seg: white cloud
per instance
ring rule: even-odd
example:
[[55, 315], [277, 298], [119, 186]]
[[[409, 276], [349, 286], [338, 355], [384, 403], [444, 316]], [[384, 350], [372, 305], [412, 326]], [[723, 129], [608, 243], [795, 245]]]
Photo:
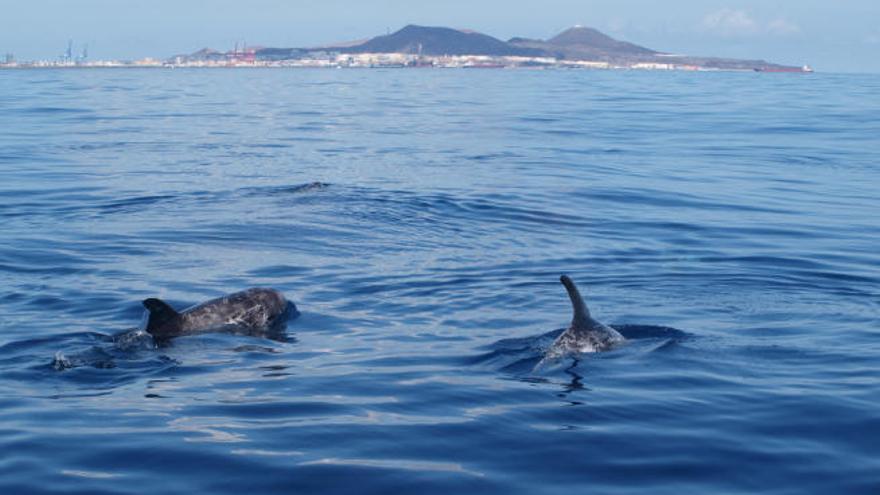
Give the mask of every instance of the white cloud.
[[725, 37], [747, 37], [759, 35], [788, 36], [800, 33], [802, 29], [795, 22], [786, 19], [780, 18], [767, 22], [754, 18], [748, 11], [728, 8], [724, 8], [704, 16], [700, 26], [701, 30]]

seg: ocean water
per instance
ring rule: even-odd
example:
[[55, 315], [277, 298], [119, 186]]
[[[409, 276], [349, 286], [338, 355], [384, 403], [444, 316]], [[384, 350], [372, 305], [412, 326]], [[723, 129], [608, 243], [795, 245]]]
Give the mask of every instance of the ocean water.
[[[880, 76], [549, 71], [361, 70], [20, 70], [0, 74], [0, 493], [429, 493], [880, 494]], [[113, 337], [139, 325], [144, 297], [162, 297], [178, 309], [252, 286], [277, 287], [303, 312], [278, 339], [218, 334], [181, 338], [157, 347], [148, 338], [124, 343]], [[577, 280], [595, 316], [629, 336], [627, 345], [534, 371], [548, 333], [567, 326], [572, 311], [558, 277], [565, 272]]]

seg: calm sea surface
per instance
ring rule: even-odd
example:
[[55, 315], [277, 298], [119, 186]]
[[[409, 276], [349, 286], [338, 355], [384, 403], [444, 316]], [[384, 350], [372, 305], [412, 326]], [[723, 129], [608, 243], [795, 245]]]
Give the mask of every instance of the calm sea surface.
[[[0, 493], [436, 493], [781, 494], [880, 493], [880, 76], [548, 71], [367, 70], [26, 70], [0, 72]], [[218, 334], [184, 338], [158, 348], [149, 341], [115, 342], [112, 336], [138, 326], [146, 297], [161, 297], [180, 308], [252, 286], [276, 287], [302, 311], [280, 340]], [[565, 272], [578, 281], [596, 318], [621, 328], [629, 344], [534, 373], [543, 335], [567, 325], [572, 311], [558, 277]]]

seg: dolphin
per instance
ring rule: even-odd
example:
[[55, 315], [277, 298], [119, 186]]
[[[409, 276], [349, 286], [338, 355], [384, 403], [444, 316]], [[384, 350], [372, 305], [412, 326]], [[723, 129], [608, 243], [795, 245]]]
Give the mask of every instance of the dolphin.
[[144, 330], [156, 339], [164, 340], [175, 337], [213, 332], [225, 332], [252, 335], [262, 335], [281, 329], [288, 319], [299, 315], [298, 309], [277, 290], [264, 288], [253, 288], [211, 300], [179, 312], [160, 299], [150, 298], [143, 301], [143, 305], [147, 310]]
[[580, 353], [604, 351], [624, 342], [625, 338], [616, 330], [592, 318], [590, 313], [577, 287], [570, 277], [562, 275], [560, 280], [567, 290], [573, 309], [573, 318], [570, 327], [559, 335], [546, 351], [544, 357], [537, 365], [536, 370], [550, 362]]

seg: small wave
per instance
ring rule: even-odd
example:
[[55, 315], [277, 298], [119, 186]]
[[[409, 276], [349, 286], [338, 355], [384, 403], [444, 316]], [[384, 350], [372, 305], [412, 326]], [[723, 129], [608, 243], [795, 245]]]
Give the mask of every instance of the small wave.
[[17, 110], [19, 113], [43, 115], [72, 114], [89, 114], [94, 112], [92, 110], [83, 108], [59, 107], [54, 107], [47, 106], [43, 107], [29, 107]]
[[0, 191], [2, 195], [27, 197], [31, 198], [43, 196], [40, 200], [27, 203], [18, 202], [5, 207], [0, 206], [0, 215], [11, 218], [18, 217], [48, 217], [52, 219], [102, 216], [115, 216], [147, 212], [160, 207], [164, 216], [169, 207], [174, 206], [182, 207], [195, 204], [202, 206], [230, 201], [240, 197], [269, 197], [323, 191], [331, 186], [323, 182], [310, 182], [302, 184], [273, 186], [249, 187], [229, 190], [211, 191], [193, 191], [163, 194], [139, 195], [106, 199], [106, 192], [96, 188], [62, 188], [44, 191]]
[[331, 187], [329, 183], [316, 181], [308, 183], [292, 185], [262, 187], [241, 189], [238, 193], [249, 195], [257, 195], [261, 196], [270, 195], [280, 195], [304, 193], [323, 191]]

